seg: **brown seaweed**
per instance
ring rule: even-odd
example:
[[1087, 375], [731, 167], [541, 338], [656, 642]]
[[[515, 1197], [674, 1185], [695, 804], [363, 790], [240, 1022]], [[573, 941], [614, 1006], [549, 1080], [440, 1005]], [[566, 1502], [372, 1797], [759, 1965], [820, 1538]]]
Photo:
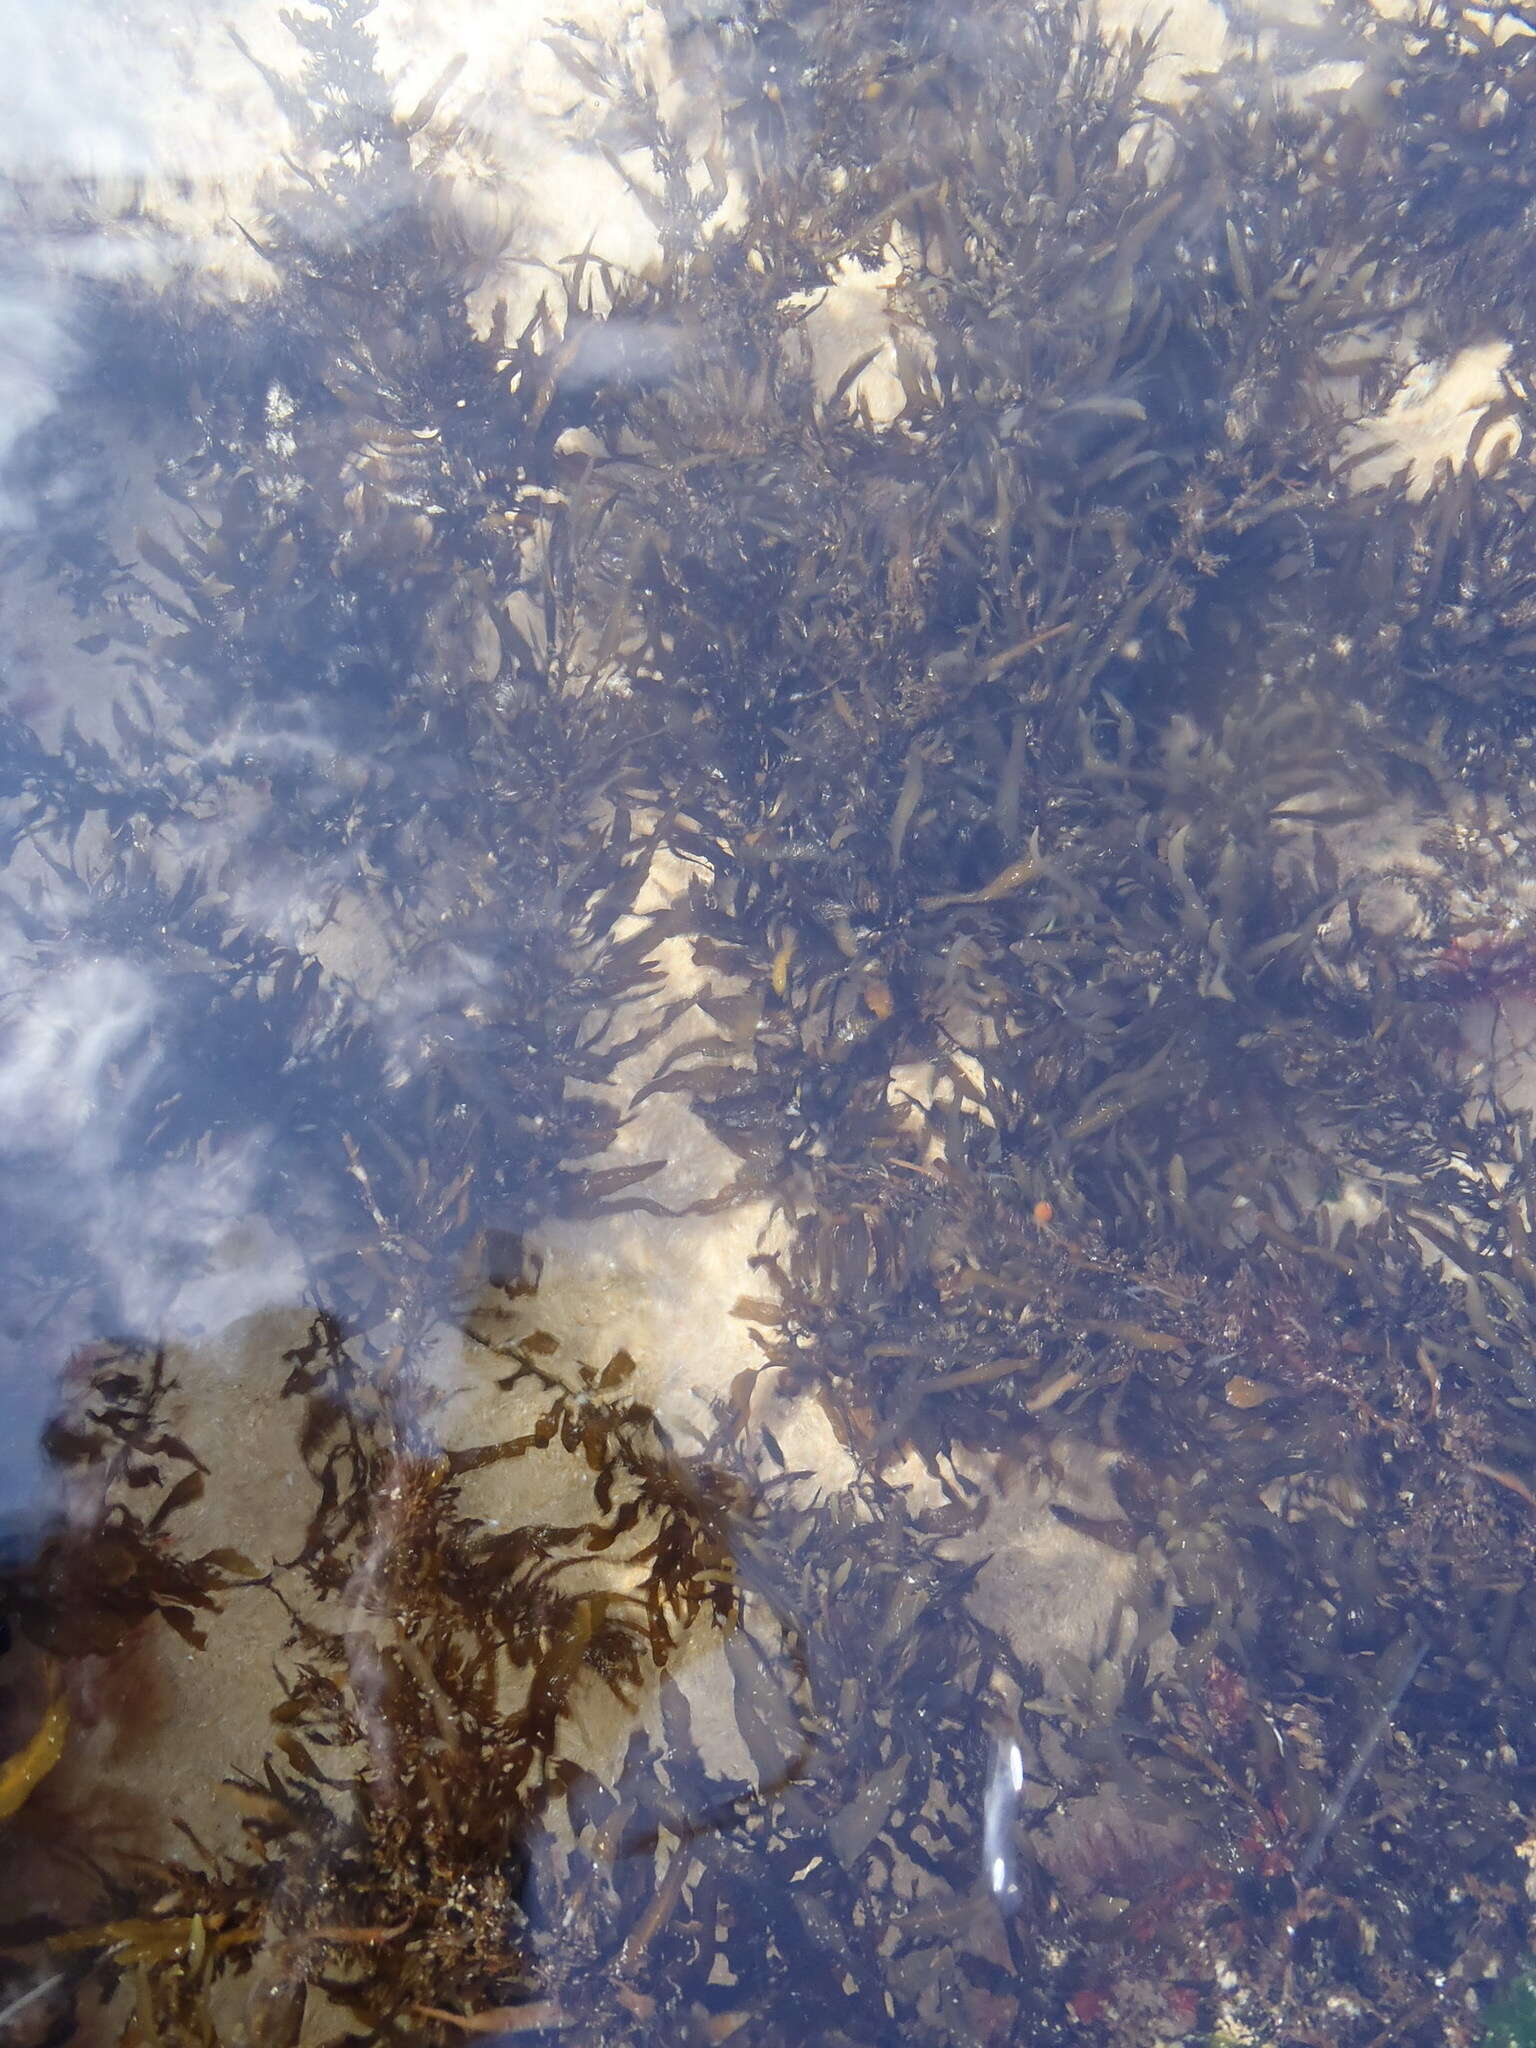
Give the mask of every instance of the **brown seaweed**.
[[[45, 1445], [84, 1505], [7, 1565], [6, 1609], [66, 1674], [161, 1619], [192, 1645], [217, 1605], [281, 1599], [289, 1628], [267, 1758], [229, 1781], [242, 1840], [144, 1867], [104, 1855], [77, 1915], [14, 1913], [15, 1996], [54, 2039], [103, 1996], [125, 2043], [452, 2040], [481, 2032], [591, 2041], [1132, 2042], [1220, 2031], [1341, 2048], [1473, 2040], [1479, 2004], [1529, 1943], [1536, 1265], [1532, 1123], [1465, 1061], [1465, 1008], [1526, 994], [1530, 456], [1358, 490], [1344, 384], [1374, 403], [1410, 314], [1442, 345], [1507, 338], [1511, 418], [1529, 387], [1529, 45], [1459, 5], [1346, 23], [1380, 92], [1285, 103], [1257, 53], [1177, 110], [1148, 96], [1149, 45], [1069, 11], [755, 4], [718, 19], [670, 9], [672, 84], [575, 27], [559, 45], [658, 241], [646, 274], [574, 258], [526, 325], [469, 320], [475, 265], [433, 202], [432, 103], [394, 113], [359, 0], [297, 19], [301, 80], [271, 74], [299, 173], [248, 229], [277, 283], [245, 308], [103, 288], [96, 391], [28, 450], [36, 474], [104, 460], [90, 413], [139, 434], [170, 512], [126, 566], [81, 497], [17, 557], [60, 581], [122, 684], [115, 743], [6, 722], [4, 916], [35, 961], [67, 963], [83, 942], [156, 976], [156, 1082], [125, 1111], [125, 1150], [149, 1172], [276, 1131], [253, 1203], [304, 1240], [311, 1334], [271, 1367], [309, 1509], [296, 1556], [178, 1547], [205, 1468], [167, 1424], [168, 1346], [124, 1341], [82, 1180], [30, 1150], [13, 1165], [6, 1300], [30, 1372], [60, 1391]], [[604, 1156], [625, 1112], [680, 1096], [783, 1226], [745, 1304], [779, 1388], [829, 1416], [856, 1478], [810, 1497], [736, 1386], [701, 1451], [684, 1456], [635, 1386], [636, 1362], [563, 1357], [517, 1246], [535, 1220], [628, 1202], [652, 1163]], [[1138, 1574], [1114, 1652], [1083, 1663], [984, 1625], [965, 1548], [998, 1485], [1058, 1478], [1084, 1449], [1102, 1460], [1113, 1512], [1055, 1502], [1055, 1520]], [[334, 877], [329, 916], [373, 921], [409, 1014], [351, 984], [315, 933], [286, 944], [229, 908], [242, 881], [282, 862]], [[856, 365], [828, 383], [806, 342], [807, 302], [892, 249], [893, 416], [876, 420]], [[1404, 926], [1375, 919], [1343, 829], [1406, 798], [1431, 822]], [[545, 1460], [591, 1475], [580, 1518], [493, 1527], [474, 1507], [477, 1475]], [[674, 1668], [699, 1631], [717, 1648], [750, 1779], [707, 1767]], [[444, 1329], [470, 1342], [508, 1433], [466, 1444], [445, 1435], [426, 1361]], [[1022, 1759], [1010, 1912], [981, 1871], [982, 1817], [999, 1724]], [[683, 1014], [661, 996], [656, 948], [682, 930], [707, 981], [686, 1027], [622, 1104], [621, 1062]], [[576, 1760], [584, 1701], [637, 1715], [612, 1784]], [[635, 916], [661, 850], [692, 876], [668, 912]], [[914, 1515], [897, 1479], [915, 1457], [943, 1501]], [[583, 1574], [596, 1558], [632, 1568], [628, 1593]]]

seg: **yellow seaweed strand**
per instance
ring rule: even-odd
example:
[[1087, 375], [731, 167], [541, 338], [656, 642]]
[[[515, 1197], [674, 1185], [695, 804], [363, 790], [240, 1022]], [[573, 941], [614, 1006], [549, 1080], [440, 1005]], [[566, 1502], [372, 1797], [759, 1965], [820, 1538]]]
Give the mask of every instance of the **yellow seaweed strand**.
[[0, 1765], [0, 1818], [9, 1817], [18, 1811], [41, 1781], [59, 1762], [63, 1753], [69, 1727], [69, 1711], [56, 1675], [50, 1671], [50, 1698], [38, 1728], [24, 1746]]

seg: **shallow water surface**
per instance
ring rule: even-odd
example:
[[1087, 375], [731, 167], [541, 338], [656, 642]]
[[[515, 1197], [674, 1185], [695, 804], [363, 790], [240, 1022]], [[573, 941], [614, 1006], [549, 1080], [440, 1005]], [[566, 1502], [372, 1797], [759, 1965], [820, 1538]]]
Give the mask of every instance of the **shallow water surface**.
[[0, 1103], [4, 1430], [0, 1434], [0, 2039], [197, 2048], [503, 2040], [638, 2044], [1471, 2043], [1523, 1964], [1532, 1916], [1536, 1338], [1529, 385], [1536, 39], [1514, 13], [1178, 14], [1163, 29], [1056, 8], [793, 5], [543, 15], [332, 0], [290, 14], [251, 3], [220, 24], [74, 13], [55, 45], [17, 25], [5, 216], [13, 363], [0, 560]]

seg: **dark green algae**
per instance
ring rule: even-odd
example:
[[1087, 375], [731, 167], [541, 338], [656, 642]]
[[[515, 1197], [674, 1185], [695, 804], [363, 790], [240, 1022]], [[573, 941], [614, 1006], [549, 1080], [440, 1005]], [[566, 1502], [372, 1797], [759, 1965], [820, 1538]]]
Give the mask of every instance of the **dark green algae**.
[[[148, 1869], [104, 1856], [76, 1926], [12, 1903], [7, 1939], [35, 2040], [65, 2040], [105, 1988], [128, 2043], [298, 2042], [408, 2042], [498, 2031], [573, 2041], [1071, 2042], [1464, 2043], [1529, 1941], [1536, 1174], [1531, 1127], [1462, 1056], [1468, 1005], [1518, 1002], [1530, 962], [1517, 908], [1532, 743], [1529, 459], [1353, 488], [1352, 418], [1393, 388], [1386, 349], [1508, 340], [1507, 405], [1525, 405], [1530, 351], [1531, 45], [1464, 9], [1339, 16], [1374, 88], [1292, 106], [1244, 59], [1178, 109], [1146, 98], [1147, 46], [1064, 10], [764, 6], [668, 20], [684, 119], [615, 51], [573, 28], [562, 49], [659, 231], [648, 272], [573, 258], [530, 326], [469, 321], [477, 274], [422, 145], [436, 112], [393, 113], [363, 6], [336, 0], [294, 22], [304, 67], [279, 93], [299, 173], [249, 225], [273, 289], [234, 309], [120, 283], [97, 287], [76, 387], [23, 451], [41, 513], [11, 567], [52, 583], [124, 683], [115, 746], [6, 714], [6, 917], [38, 961], [89, 943], [130, 953], [168, 993], [126, 1147], [148, 1162], [200, 1159], [254, 1130], [278, 1134], [254, 1204], [310, 1243], [311, 1340], [271, 1365], [312, 1500], [270, 1757], [243, 1796], [245, 1848]], [[655, 947], [680, 930], [709, 978], [690, 1043], [648, 1085], [680, 1094], [739, 1163], [718, 1204], [769, 1196], [785, 1231], [749, 1309], [786, 1383], [824, 1405], [861, 1476], [811, 1507], [735, 1389], [702, 1453], [684, 1455], [628, 1387], [631, 1361], [561, 1377], [520, 1240], [543, 1219], [659, 1202], [605, 1155], [620, 1115], [600, 1087], [661, 1017]], [[167, 1369], [157, 1332], [117, 1329], [88, 1233], [25, 1158], [4, 1187], [11, 1372], [68, 1371], [47, 1450], [107, 1486], [100, 1524], [49, 1528], [6, 1581], [20, 1632], [67, 1666], [162, 1620], [195, 1644], [209, 1607], [271, 1597], [266, 1563], [175, 1544], [202, 1462], [159, 1418]], [[1087, 1532], [1138, 1559], [1159, 1621], [1095, 1670], [998, 1636], [975, 1617], [950, 1539], [980, 1514], [975, 1461], [1040, 1473], [1081, 1444], [1108, 1449], [1117, 1508]], [[406, 971], [447, 991], [410, 1044], [317, 956], [232, 920], [208, 821], [239, 820], [240, 861], [344, 869]], [[633, 1699], [695, 1626], [719, 1627], [754, 1782], [711, 1779], [670, 1689], [663, 1747], [636, 1733], [616, 1789], [591, 1782], [561, 1748], [584, 1674]], [[828, 394], [806, 345], [806, 296], [896, 243], [899, 413], [873, 420], [855, 379]], [[423, 1358], [433, 1332], [468, 1318], [539, 1419], [507, 1442], [447, 1453], [436, 1440]], [[461, 1497], [472, 1470], [560, 1448], [595, 1475], [590, 1526], [493, 1531]], [[1442, 833], [1401, 930], [1375, 922], [1341, 830], [1397, 806]], [[1020, 1821], [1021, 1910], [1000, 1916], [981, 1882], [983, 1788], [1004, 1707], [1042, 1793]], [[365, 1700], [334, 1607], [370, 1559], [413, 1650]], [[126, 436], [174, 509], [128, 562], [89, 477], [113, 479]], [[603, 1607], [564, 1589], [558, 1552], [596, 1554], [654, 1529], [644, 1601]], [[1505, 835], [1486, 914], [1467, 910], [1468, 818]], [[914, 1520], [891, 1474], [915, 1450], [943, 1479], [949, 1506]], [[637, 929], [634, 909], [661, 853], [687, 864], [684, 897]], [[577, 1844], [556, 1886], [538, 1844], [563, 1828]], [[320, 706], [324, 750], [280, 746]], [[380, 1714], [396, 1768], [366, 1756]]]

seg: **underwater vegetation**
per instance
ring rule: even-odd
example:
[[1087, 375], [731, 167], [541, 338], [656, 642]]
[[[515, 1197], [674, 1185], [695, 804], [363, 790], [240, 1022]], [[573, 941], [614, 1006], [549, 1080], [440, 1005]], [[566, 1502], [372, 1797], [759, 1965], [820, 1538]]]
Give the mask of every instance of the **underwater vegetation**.
[[[573, 253], [524, 316], [485, 292], [528, 253], [477, 242], [453, 204], [441, 88], [397, 110], [360, 0], [289, 15], [296, 64], [264, 75], [292, 133], [286, 175], [243, 226], [267, 286], [217, 304], [191, 279], [96, 284], [76, 382], [17, 465], [38, 509], [5, 569], [63, 599], [113, 729], [10, 704], [0, 754], [8, 1057], [24, 1076], [61, 990], [96, 1035], [106, 1106], [1, 1098], [5, 1383], [36, 1392], [58, 1509], [40, 1530], [6, 1526], [5, 2037], [188, 2048], [510, 2039], [603, 2043], [1472, 2043], [1529, 1948], [1536, 1909], [1536, 1132], [1466, 1022], [1529, 997], [1533, 456], [1517, 439], [1532, 389], [1533, 40], [1460, 5], [1341, 12], [1360, 84], [1301, 100], [1242, 55], [1177, 107], [1148, 96], [1152, 46], [1075, 10], [754, 1], [728, 14], [663, 8], [665, 54], [559, 32], [591, 133], [656, 228], [648, 265]], [[743, 1302], [774, 1384], [828, 1419], [855, 1477], [808, 1489], [737, 1379], [688, 1450], [637, 1390], [640, 1361], [573, 1358], [541, 1323], [536, 1227], [650, 1207], [657, 1162], [614, 1148], [634, 1112], [674, 1095], [737, 1163], [707, 1208], [768, 1200], [775, 1227]], [[96, 1664], [164, 1627], [199, 1654], [214, 1615], [282, 1608], [268, 1754], [225, 1780], [234, 1833], [155, 1855], [39, 1822]], [[295, 1555], [219, 1543], [211, 1456], [176, 1421], [181, 1291], [253, 1220], [269, 1292], [309, 1333], [272, 1358], [261, 1405], [291, 1419]], [[1114, 1640], [1090, 1659], [997, 1625], [973, 1600], [992, 1500], [1093, 1454], [1115, 1507], [1052, 1511], [1132, 1573]], [[1357, 433], [1419, 356], [1507, 342], [1502, 400], [1427, 488], [1363, 479]], [[854, 267], [892, 264], [888, 343], [827, 375], [815, 321]], [[702, 1642], [718, 1657], [745, 1772], [709, 1762], [677, 1671]], [[446, 1333], [473, 1359], [495, 1434], [454, 1435], [433, 1364]], [[634, 1719], [613, 1783], [583, 1760], [583, 1721], [602, 1696]], [[1408, 817], [1418, 855], [1368, 864], [1358, 833]], [[546, 1517], [540, 1473], [578, 1474], [581, 1515]], [[679, 996], [659, 956], [681, 937], [702, 982]]]

